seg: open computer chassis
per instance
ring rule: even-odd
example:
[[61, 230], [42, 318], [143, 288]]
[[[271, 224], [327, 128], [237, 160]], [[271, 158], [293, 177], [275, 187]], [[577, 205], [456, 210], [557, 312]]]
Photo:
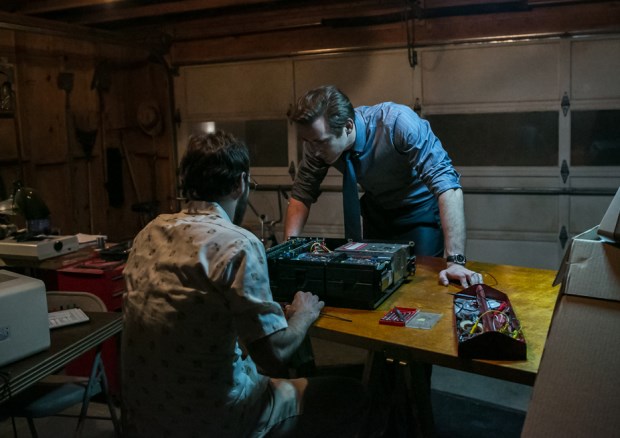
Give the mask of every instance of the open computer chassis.
[[415, 273], [415, 256], [413, 252], [413, 243], [394, 243], [367, 241], [355, 242], [339, 239], [308, 237], [294, 237], [287, 241], [268, 249], [267, 256], [272, 293], [276, 301], [290, 302], [297, 291], [309, 291], [315, 293], [329, 306], [343, 307], [359, 309], [375, 309], [403, 283], [407, 277]]

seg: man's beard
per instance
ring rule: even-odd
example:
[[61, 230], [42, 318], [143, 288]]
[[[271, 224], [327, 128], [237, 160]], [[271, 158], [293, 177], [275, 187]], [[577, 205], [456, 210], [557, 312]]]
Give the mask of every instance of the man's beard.
[[237, 203], [234, 214], [233, 219], [233, 224], [238, 225], [236, 226], [241, 226], [248, 205], [249, 193], [249, 185], [246, 185], [246, 190]]

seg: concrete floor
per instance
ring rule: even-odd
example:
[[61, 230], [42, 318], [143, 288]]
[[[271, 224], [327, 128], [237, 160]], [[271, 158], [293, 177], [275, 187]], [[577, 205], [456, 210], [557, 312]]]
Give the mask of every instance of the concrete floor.
[[[521, 412], [526, 412], [532, 389], [531, 387], [440, 367], [434, 365], [432, 377], [432, 390], [456, 395]], [[318, 366], [327, 366], [364, 363], [366, 356], [365, 350], [334, 344], [319, 340], [313, 339], [313, 348]], [[65, 417], [50, 417], [35, 420], [40, 438], [58, 438], [71, 437], [78, 419]], [[91, 438], [110, 438], [114, 436], [112, 423], [108, 420], [99, 420], [87, 419], [82, 437]], [[99, 403], [92, 403], [88, 414], [96, 416], [109, 416], [107, 405]], [[0, 437], [8, 438], [13, 436], [11, 421], [8, 419], [0, 422]], [[18, 437], [31, 437], [26, 421], [22, 419], [16, 419]], [[69, 410], [70, 413], [76, 413], [78, 406]]]

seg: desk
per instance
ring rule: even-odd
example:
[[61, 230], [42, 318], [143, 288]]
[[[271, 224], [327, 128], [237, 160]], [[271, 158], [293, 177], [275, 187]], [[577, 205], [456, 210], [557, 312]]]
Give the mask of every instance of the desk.
[[7, 401], [9, 394], [9, 388], [12, 395], [19, 393], [44, 377], [51, 374], [64, 366], [85, 352], [100, 344], [107, 339], [122, 331], [122, 314], [110, 312], [86, 312], [91, 319], [88, 323], [51, 330], [51, 345], [49, 349], [0, 368], [0, 372], [4, 373], [9, 376], [8, 387], [0, 379], [0, 403]]
[[[387, 360], [407, 366], [411, 373], [414, 388], [409, 388], [415, 401], [414, 415], [420, 419], [422, 435], [433, 436], [432, 411], [430, 405], [429, 382], [420, 364], [424, 363], [437, 365], [529, 385], [534, 385], [560, 287], [552, 287], [555, 271], [474, 262], [468, 263], [468, 268], [483, 273], [486, 284], [507, 294], [520, 321], [527, 344], [527, 361], [509, 361], [472, 360], [458, 357], [456, 334], [453, 323], [453, 294], [463, 289], [460, 285], [443, 286], [438, 283], [438, 272], [446, 266], [443, 259], [428, 257], [417, 257], [416, 273], [375, 310], [363, 310], [326, 307], [323, 312], [351, 320], [351, 322], [325, 317], [320, 317], [310, 330], [311, 336], [366, 349], [375, 355], [373, 363], [377, 363], [377, 353], [384, 355]], [[427, 330], [381, 325], [377, 321], [393, 306], [413, 307], [425, 311], [444, 314], [432, 330]], [[367, 366], [365, 377], [370, 380], [371, 376]]]
[[85, 246], [74, 252], [41, 260], [33, 258], [14, 258], [7, 256], [0, 257], [0, 267], [6, 267], [27, 269], [48, 270], [57, 270], [92, 258], [97, 255], [94, 246]]
[[[453, 324], [453, 296], [449, 294], [457, 292], [463, 288], [452, 284], [448, 287], [438, 284], [438, 272], [446, 266], [443, 259], [428, 257], [417, 257], [416, 273], [375, 310], [362, 310], [326, 307], [323, 312], [352, 320], [348, 322], [326, 317], [319, 318], [312, 328], [310, 334], [315, 337], [375, 351], [384, 351], [400, 353], [409, 359], [480, 374], [528, 385], [534, 384], [560, 286], [552, 287], [555, 271], [473, 262], [468, 263], [468, 268], [484, 274], [486, 284], [507, 294], [522, 325], [527, 345], [527, 361], [498, 361], [462, 359], [458, 357], [456, 335]], [[426, 330], [380, 325], [377, 321], [393, 306], [413, 307], [426, 311], [444, 314], [432, 330]]]

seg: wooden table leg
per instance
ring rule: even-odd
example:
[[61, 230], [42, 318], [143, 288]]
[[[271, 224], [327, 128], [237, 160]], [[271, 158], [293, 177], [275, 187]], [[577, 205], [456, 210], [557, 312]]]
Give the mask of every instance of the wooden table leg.
[[410, 380], [407, 386], [411, 392], [412, 398], [411, 408], [416, 419], [418, 428], [422, 436], [430, 438], [435, 436], [434, 418], [432, 409], [431, 396], [431, 381], [432, 365], [413, 361], [407, 364]]
[[434, 420], [431, 406], [430, 389], [431, 365], [423, 363], [394, 358], [397, 356], [384, 352], [369, 352], [364, 372], [364, 382], [372, 395], [374, 407], [373, 411], [381, 421], [389, 422], [383, 426], [385, 431], [391, 436], [401, 437], [418, 436], [431, 438], [435, 436]]

